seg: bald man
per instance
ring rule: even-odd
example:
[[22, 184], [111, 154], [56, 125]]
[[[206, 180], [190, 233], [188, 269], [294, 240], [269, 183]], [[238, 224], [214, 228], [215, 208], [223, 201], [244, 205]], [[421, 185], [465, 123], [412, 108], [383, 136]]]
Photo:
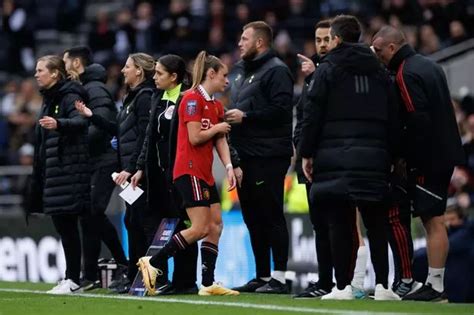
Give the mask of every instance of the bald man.
[[424, 285], [418, 290], [405, 296], [403, 300], [432, 301], [441, 301], [445, 299], [444, 288], [444, 269], [449, 245], [443, 218], [446, 206], [447, 190], [454, 167], [464, 164], [464, 154], [451, 101], [450, 93], [445, 75], [441, 67], [427, 58], [418, 54], [408, 45], [402, 32], [387, 25], [374, 35], [372, 45], [380, 61], [396, 74], [396, 81], [401, 98], [403, 100], [402, 117], [406, 133], [404, 148], [409, 184], [409, 194], [414, 210], [413, 215], [421, 218], [426, 231], [428, 261], [429, 267], [428, 276]]

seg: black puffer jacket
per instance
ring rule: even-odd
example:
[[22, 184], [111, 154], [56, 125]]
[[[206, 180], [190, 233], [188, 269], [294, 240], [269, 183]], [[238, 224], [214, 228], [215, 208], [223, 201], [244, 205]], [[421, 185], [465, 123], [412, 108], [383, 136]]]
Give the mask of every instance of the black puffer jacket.
[[89, 160], [87, 137], [87, 121], [81, 117], [75, 109], [74, 102], [80, 100], [87, 101], [87, 93], [79, 83], [68, 81], [60, 81], [50, 89], [41, 91], [45, 100], [39, 117], [50, 116], [57, 120], [58, 126], [57, 130], [47, 130], [37, 125], [35, 129], [36, 137], [33, 178], [33, 191], [35, 195], [29, 197], [37, 203], [30, 203], [28, 212], [43, 212], [49, 215], [70, 214], [78, 214], [89, 208], [89, 191], [90, 183]]
[[396, 113], [396, 105], [393, 101], [393, 89], [388, 76], [368, 47], [357, 44], [341, 44], [323, 58], [308, 88], [308, 102], [304, 107], [304, 113], [300, 144], [300, 155], [306, 158], [313, 157], [313, 178], [312, 197], [319, 199], [334, 199], [380, 201], [384, 199], [388, 191], [388, 180], [391, 163], [390, 147], [395, 145], [398, 132]]
[[152, 80], [146, 80], [133, 89], [131, 89], [124, 99], [123, 106], [117, 116], [117, 122], [110, 121], [99, 115], [94, 115], [90, 118], [92, 123], [107, 131], [112, 135], [117, 136], [118, 140], [118, 152], [120, 163], [120, 169], [128, 172], [132, 174], [135, 173], [137, 160], [141, 152], [146, 133], [146, 129], [148, 124], [151, 105], [151, 97], [156, 89]]
[[[80, 80], [87, 92], [89, 99], [87, 105], [92, 110], [95, 115], [99, 115], [112, 122], [116, 120], [117, 112], [113, 98], [105, 85], [107, 75], [104, 67], [99, 64], [93, 64], [85, 68], [85, 72], [80, 75]], [[116, 154], [113, 150], [110, 143], [111, 137], [108, 133], [100, 129], [93, 124], [90, 124], [88, 133], [89, 141], [89, 149], [92, 166], [98, 166], [104, 164], [116, 163], [117, 159]]]

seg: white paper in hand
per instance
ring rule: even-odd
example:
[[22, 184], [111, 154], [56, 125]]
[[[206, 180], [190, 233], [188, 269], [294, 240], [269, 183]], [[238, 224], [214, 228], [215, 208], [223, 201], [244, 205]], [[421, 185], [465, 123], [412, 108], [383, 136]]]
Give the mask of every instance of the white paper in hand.
[[134, 189], [133, 190], [132, 185], [129, 185], [118, 195], [123, 199], [130, 205], [131, 205], [142, 195], [144, 191], [141, 188], [137, 187]]

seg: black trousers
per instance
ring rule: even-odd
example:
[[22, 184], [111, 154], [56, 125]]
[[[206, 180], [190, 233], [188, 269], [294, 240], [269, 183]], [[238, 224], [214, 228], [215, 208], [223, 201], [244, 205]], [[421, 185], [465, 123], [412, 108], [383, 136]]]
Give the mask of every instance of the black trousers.
[[386, 229], [388, 222], [388, 215], [387, 204], [380, 202], [358, 202], [339, 200], [326, 200], [318, 202], [318, 206], [324, 214], [324, 218], [323, 222], [328, 225], [331, 253], [335, 271], [335, 275], [338, 289], [343, 289], [351, 283], [353, 276], [359, 245], [356, 223], [356, 212], [358, 207], [366, 228], [370, 246], [370, 253], [376, 276], [376, 284], [381, 284], [386, 288], [388, 280], [388, 246]]
[[146, 202], [146, 192], [140, 198], [133, 203], [133, 205], [126, 204], [126, 210], [124, 220], [125, 225], [127, 229], [128, 235], [129, 264], [128, 265], [128, 280], [133, 281], [138, 271], [137, 265], [138, 259], [144, 256], [151, 242], [158, 223], [149, 215]]
[[91, 179], [91, 212], [80, 219], [83, 240], [82, 244], [84, 265], [84, 278], [93, 281], [97, 280], [98, 270], [97, 263], [100, 253], [102, 240], [106, 245], [116, 262], [122, 265], [127, 265], [128, 263], [116, 230], [114, 226], [105, 214], [106, 209], [115, 185], [110, 176], [116, 169], [116, 165], [112, 164], [108, 166], [99, 167], [93, 171]]
[[268, 158], [246, 157], [241, 159], [241, 167], [243, 171], [243, 178], [242, 185], [238, 190], [239, 199], [241, 204], [243, 218], [249, 231], [252, 249], [254, 254], [256, 267], [256, 277], [270, 277], [271, 273], [270, 262], [270, 252], [273, 254], [274, 270], [286, 271], [287, 267], [289, 239], [287, 226], [283, 211], [283, 201], [284, 179], [290, 163], [290, 158]]
[[320, 208], [315, 203], [311, 202], [310, 193], [311, 187], [311, 183], [306, 183], [306, 189], [309, 208], [309, 214], [315, 235], [315, 245], [318, 264], [319, 284], [322, 289], [330, 290], [333, 286], [333, 265], [331, 253], [329, 226], [324, 221], [324, 215]]
[[81, 261], [81, 244], [78, 226], [78, 214], [66, 215], [51, 215], [52, 221], [56, 230], [60, 236], [65, 255], [66, 265], [66, 270], [65, 279], [70, 279], [78, 285], [80, 281]]

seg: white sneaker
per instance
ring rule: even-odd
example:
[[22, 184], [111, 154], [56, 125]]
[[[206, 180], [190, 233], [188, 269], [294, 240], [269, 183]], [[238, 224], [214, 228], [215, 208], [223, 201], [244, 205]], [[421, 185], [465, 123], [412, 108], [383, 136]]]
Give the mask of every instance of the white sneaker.
[[343, 290], [340, 290], [335, 287], [332, 289], [331, 293], [326, 294], [321, 297], [322, 300], [353, 300], [354, 298], [351, 285], [347, 285]]
[[80, 291], [80, 286], [71, 280], [69, 279], [66, 279], [59, 281], [57, 285], [47, 292], [47, 293], [52, 294], [71, 294], [76, 293]]
[[375, 300], [401, 300], [401, 298], [390, 289], [385, 289], [382, 284], [377, 284], [375, 288], [374, 299]]

